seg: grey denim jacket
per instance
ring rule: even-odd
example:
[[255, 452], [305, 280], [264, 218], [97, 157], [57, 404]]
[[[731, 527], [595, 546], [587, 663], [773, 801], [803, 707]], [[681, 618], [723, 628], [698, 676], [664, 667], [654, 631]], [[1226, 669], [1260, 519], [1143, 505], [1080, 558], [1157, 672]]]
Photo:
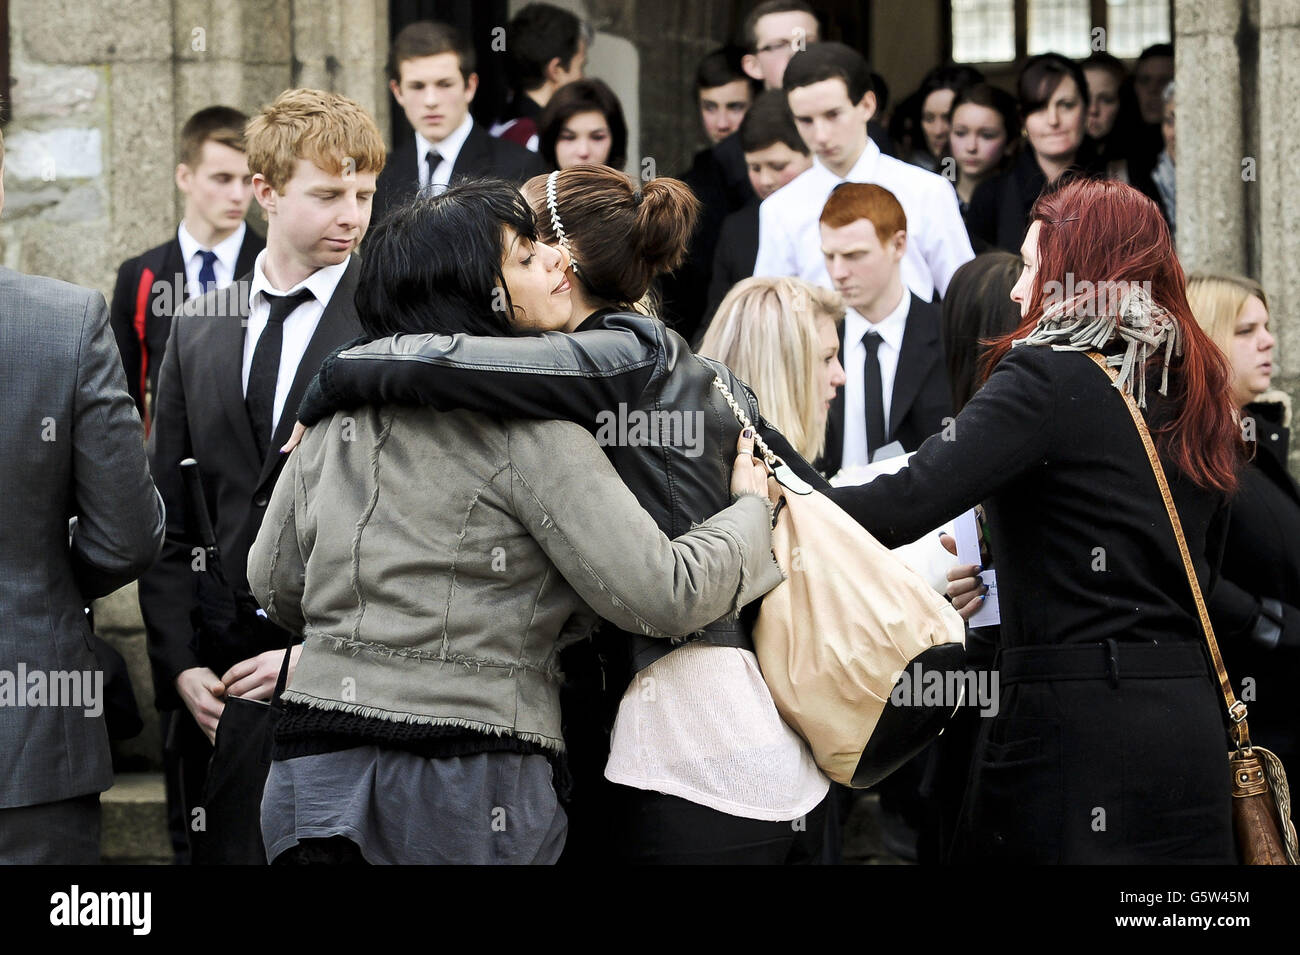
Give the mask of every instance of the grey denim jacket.
[[484, 732], [509, 734], [561, 751], [558, 649], [589, 632], [594, 612], [626, 630], [669, 639], [692, 633], [766, 593], [785, 579], [771, 552], [769, 501], [743, 494], [730, 507], [670, 542], [627, 489], [591, 435], [578, 425], [557, 421], [499, 421], [478, 413], [384, 406], [341, 413], [309, 430], [283, 470], [248, 561], [250, 589], [273, 621], [305, 637], [304, 650], [285, 700], [401, 722], [455, 725]]

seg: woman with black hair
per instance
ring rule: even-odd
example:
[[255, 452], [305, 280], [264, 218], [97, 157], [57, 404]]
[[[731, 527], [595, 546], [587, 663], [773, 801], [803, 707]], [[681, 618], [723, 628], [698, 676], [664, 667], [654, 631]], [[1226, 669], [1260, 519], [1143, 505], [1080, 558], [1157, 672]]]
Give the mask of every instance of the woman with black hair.
[[1044, 190], [1076, 175], [1095, 174], [1095, 148], [1085, 131], [1089, 97], [1087, 82], [1082, 69], [1071, 60], [1054, 52], [1030, 57], [1018, 77], [1017, 92], [1025, 142], [1012, 168], [981, 185], [973, 194], [967, 218], [968, 230], [988, 246], [1017, 253], [1028, 227], [1031, 207]]
[[[248, 583], [272, 621], [304, 636], [304, 646], [275, 736], [274, 758], [264, 792], [262, 826], [269, 860], [281, 862], [546, 863], [557, 859], [568, 826], [552, 778], [562, 758], [558, 650], [591, 629], [588, 609], [665, 645], [738, 610], [783, 579], [772, 553], [765, 471], [752, 461], [752, 434], [742, 436], [714, 515], [668, 539], [628, 490], [591, 436], [573, 424], [555, 421], [512, 421], [477, 413], [379, 405], [336, 417], [307, 435], [287, 462], [249, 556]], [[358, 317], [369, 335], [473, 333], [495, 337], [562, 328], [571, 316], [566, 256], [538, 242], [531, 211], [507, 182], [466, 183], [397, 208], [371, 235], [356, 295]]]
[[915, 115], [914, 128], [919, 131], [919, 135], [914, 134], [911, 153], [902, 158], [931, 172], [941, 172], [940, 164], [945, 156], [949, 155], [949, 137], [954, 98], [968, 88], [984, 81], [984, 75], [976, 68], [960, 64], [949, 64], [933, 68], [927, 73], [917, 91], [907, 98], [906, 102]]
[[[560, 417], [582, 424], [602, 441], [623, 479], [664, 529], [690, 527], [724, 490], [721, 451], [742, 428], [714, 381], [721, 380], [772, 447], [797, 458], [783, 437], [762, 420], [752, 391], [723, 365], [693, 355], [684, 340], [645, 312], [645, 297], [657, 276], [683, 260], [697, 205], [684, 183], [661, 176], [640, 187], [623, 173], [587, 164], [532, 180], [523, 188], [539, 217], [541, 236], [571, 250], [574, 312], [565, 328], [574, 333], [505, 340], [462, 336], [401, 336], [346, 350], [324, 366], [298, 416], [308, 424], [334, 411], [372, 402], [466, 408], [529, 416]], [[594, 682], [609, 686], [617, 712], [609, 745], [600, 740], [593, 758], [611, 784], [574, 816], [578, 826], [587, 825], [593, 855], [656, 863], [808, 863], [821, 857], [828, 787], [805, 742], [781, 720], [756, 664], [751, 635], [752, 618], [718, 619], [679, 645], [651, 642], [635, 631], [604, 634], [598, 648], [605, 662]], [[603, 426], [640, 413], [672, 414], [701, 425], [694, 443], [670, 439], [648, 444]]]
[[621, 105], [615, 93], [601, 79], [589, 78], [566, 84], [554, 94], [539, 118], [539, 152], [550, 169], [563, 169], [582, 163], [602, 164], [620, 170], [626, 164], [628, 132]]

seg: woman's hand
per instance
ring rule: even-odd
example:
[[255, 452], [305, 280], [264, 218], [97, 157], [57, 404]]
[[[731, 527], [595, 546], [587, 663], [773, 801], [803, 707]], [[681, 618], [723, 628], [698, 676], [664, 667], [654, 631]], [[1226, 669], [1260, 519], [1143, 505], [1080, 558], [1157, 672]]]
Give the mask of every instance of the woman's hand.
[[752, 428], [746, 428], [741, 431], [737, 444], [737, 454], [733, 467], [730, 489], [733, 496], [748, 493], [764, 497], [768, 497], [768, 472], [764, 463], [753, 456], [754, 440], [754, 432]]
[[[988, 589], [979, 576], [980, 571], [984, 568], [974, 565], [958, 565], [951, 568], [947, 574], [948, 583], [945, 594], [963, 619], [969, 620], [983, 605]], [[957, 552], [956, 541], [951, 535], [943, 534], [941, 538], [942, 546], [955, 556]]]
[[294, 428], [290, 438], [286, 444], [281, 447], [280, 452], [287, 455], [299, 445], [308, 428], [299, 421], [295, 421]]

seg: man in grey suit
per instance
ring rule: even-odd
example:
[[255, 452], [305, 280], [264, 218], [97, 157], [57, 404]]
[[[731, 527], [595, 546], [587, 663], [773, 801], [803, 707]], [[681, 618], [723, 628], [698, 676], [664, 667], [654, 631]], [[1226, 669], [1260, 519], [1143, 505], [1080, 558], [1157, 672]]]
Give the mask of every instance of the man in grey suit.
[[0, 441], [0, 497], [6, 512], [0, 523], [0, 727], [0, 864], [90, 864], [99, 862], [100, 793], [112, 784], [113, 774], [103, 711], [103, 677], [94, 658], [85, 610], [90, 601], [114, 591], [139, 576], [154, 561], [163, 540], [164, 511], [147, 466], [142, 425], [132, 401], [101, 293], [0, 267]]

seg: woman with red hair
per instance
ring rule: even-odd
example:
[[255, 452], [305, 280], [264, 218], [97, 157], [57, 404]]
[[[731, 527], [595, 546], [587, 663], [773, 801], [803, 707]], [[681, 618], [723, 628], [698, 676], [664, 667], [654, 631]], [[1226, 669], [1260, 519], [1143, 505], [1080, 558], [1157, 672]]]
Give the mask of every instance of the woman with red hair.
[[[1023, 271], [1010, 297], [1020, 305], [1022, 324], [989, 348], [987, 381], [944, 433], [928, 439], [901, 473], [828, 493], [890, 547], [907, 542], [982, 501], [996, 558], [1002, 619], [997, 712], [981, 727], [953, 855], [954, 860], [1026, 863], [1231, 863], [1234, 859], [1225, 720], [1176, 540], [1138, 432], [1116, 387], [1126, 389], [1142, 408], [1166, 471], [1203, 592], [1211, 592], [1223, 538], [1226, 497], [1234, 490], [1241, 445], [1229, 397], [1229, 366], [1192, 317], [1166, 223], [1154, 202], [1126, 184], [1076, 181], [1038, 199], [1022, 249]], [[1116, 386], [1085, 353], [1098, 352], [1121, 372]], [[981, 595], [974, 589], [953, 600], [959, 608]]]

